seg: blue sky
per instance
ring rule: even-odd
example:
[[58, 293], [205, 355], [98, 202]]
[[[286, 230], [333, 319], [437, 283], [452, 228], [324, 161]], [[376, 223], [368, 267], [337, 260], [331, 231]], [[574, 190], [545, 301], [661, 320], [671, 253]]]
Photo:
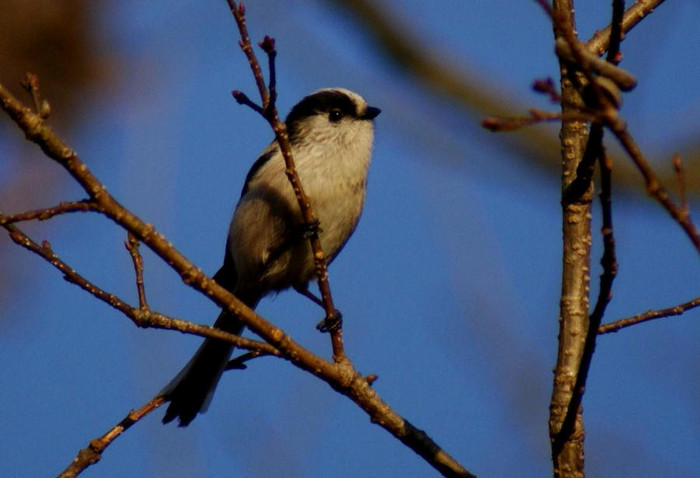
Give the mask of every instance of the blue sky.
[[[550, 472], [547, 416], [556, 346], [561, 239], [558, 177], [516, 159], [518, 152], [503, 146], [504, 137], [481, 130], [478, 115], [467, 114], [411, 78], [376, 51], [360, 28], [329, 2], [256, 2], [247, 5], [249, 29], [254, 40], [267, 34], [278, 39], [279, 108], [283, 114], [304, 95], [321, 87], [342, 86], [358, 92], [381, 109], [365, 210], [356, 233], [330, 270], [336, 306], [344, 313], [346, 351], [361, 372], [380, 376], [374, 387], [387, 402], [480, 476], [547, 476]], [[95, 2], [95, 22], [104, 55], [116, 62], [110, 89], [87, 91], [79, 129], [64, 131], [59, 110], [50, 121], [121, 202], [159, 229], [184, 254], [211, 274], [220, 266], [228, 223], [247, 170], [273, 136], [264, 121], [232, 100], [230, 90], [256, 91], [225, 2]], [[0, 237], [0, 248], [13, 250], [2, 272], [12, 287], [0, 289], [0, 358], [6, 365], [0, 375], [0, 476], [44, 476], [60, 472], [82, 447], [153, 396], [189, 358], [200, 339], [176, 333], [135, 329], [128, 320], [61, 279], [48, 265]], [[124, 434], [84, 476], [229, 476], [252, 477], [287, 476], [432, 476], [432, 469], [323, 383], [277, 359], [263, 358], [223, 378], [209, 411], [186, 429], [160, 425], [160, 410]], [[586, 463], [590, 476], [697, 476], [700, 446], [698, 310], [681, 317], [654, 322], [600, 338], [585, 398]], [[528, 88], [534, 78], [557, 75], [550, 25], [535, 2], [477, 1], [417, 2], [383, 2], [439, 56], [526, 106], [551, 107]], [[668, 170], [671, 152], [700, 127], [700, 53], [687, 45], [698, 44], [697, 2], [667, 2], [627, 37], [623, 64], [639, 78], [640, 86], [626, 97], [622, 111], [637, 139], [658, 168]], [[644, 195], [617, 187], [615, 221], [620, 270], [607, 320], [681, 303], [700, 295], [698, 259], [686, 237], [658, 206]], [[135, 302], [130, 259], [122, 246], [125, 236], [100, 217], [80, 215], [26, 227], [38, 239], [47, 238], [63, 259], [100, 286]], [[145, 252], [147, 297], [154, 310], [201, 323], [213, 323], [216, 307], [190, 290], [150, 253]], [[291, 292], [263, 301], [258, 310], [318, 354], [330, 357], [328, 337], [315, 332], [320, 310]], [[58, 182], [64, 175], [35, 149], [31, 158], [0, 170], [8, 178], [38, 170]], [[607, 23], [608, 4], [582, 5], [577, 11], [583, 39]], [[78, 187], [65, 180], [62, 186], [16, 207], [29, 209], [81, 197]], [[8, 132], [4, 121], [0, 152], [10, 157], [20, 149], [21, 135]], [[591, 289], [596, 290], [601, 241], [595, 238]], [[697, 194], [691, 198], [691, 211], [700, 211]], [[601, 226], [596, 204], [593, 228]]]

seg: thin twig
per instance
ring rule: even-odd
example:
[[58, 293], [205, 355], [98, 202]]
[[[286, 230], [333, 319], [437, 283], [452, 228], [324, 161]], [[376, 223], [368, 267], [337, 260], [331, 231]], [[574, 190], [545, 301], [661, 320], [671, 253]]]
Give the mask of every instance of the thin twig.
[[693, 244], [698, 253], [700, 253], [700, 233], [693, 222], [687, 209], [677, 205], [672, 199], [656, 174], [649, 164], [639, 147], [628, 130], [625, 123], [619, 116], [616, 111], [609, 111], [605, 116], [606, 126], [613, 132], [644, 178], [647, 192], [661, 204], [671, 216], [682, 228]]
[[334, 307], [328, 276], [326, 257], [322, 249], [319, 233], [320, 225], [314, 213], [310, 200], [306, 194], [297, 173], [285, 124], [279, 118], [279, 114], [276, 108], [276, 88], [275, 61], [276, 53], [274, 40], [267, 36], [261, 45], [267, 56], [270, 67], [270, 86], [266, 87], [261, 67], [253, 49], [247, 29], [245, 11], [241, 3], [237, 8], [235, 1], [227, 0], [240, 33], [240, 45], [250, 64], [261, 97], [262, 107], [256, 105], [240, 92], [234, 92], [234, 96], [238, 102], [251, 106], [267, 120], [274, 132], [286, 165], [285, 171], [297, 199], [313, 253], [317, 281], [326, 314], [325, 323], [331, 336], [334, 363], [347, 362], [342, 339], [341, 313]]
[[259, 105], [248, 98], [248, 96], [244, 93], [238, 90], [233, 90], [232, 95], [236, 101], [240, 104], [244, 105], [252, 109], [263, 116], [265, 115], [263, 108]]
[[[605, 107], [601, 109], [601, 117], [607, 127], [613, 132], [644, 178], [646, 185], [647, 192], [659, 202], [684, 230], [697, 250], [700, 254], [700, 234], [691, 219], [688, 210], [682, 206], [677, 206], [670, 196], [658, 177], [649, 164], [627, 128], [625, 121], [620, 118], [617, 108]], [[613, 19], [611, 23], [611, 34], [607, 62], [618, 62], [620, 58], [619, 47], [623, 33], [626, 29], [625, 22], [624, 1], [617, 0], [613, 1]], [[603, 105], [607, 100], [600, 91], [596, 91]], [[638, 4], [653, 4], [654, 2], [639, 1]], [[585, 72], [590, 81], [591, 77], [590, 72]], [[612, 37], [612, 33], [616, 33], [616, 37]]]
[[90, 200], [82, 200], [71, 202], [61, 202], [56, 206], [48, 208], [28, 211], [11, 215], [4, 215], [0, 216], [0, 225], [10, 224], [27, 221], [36, 220], [47, 220], [55, 216], [65, 214], [76, 212], [100, 212], [100, 206]]
[[275, 41], [274, 39], [266, 35], [263, 41], [259, 43], [259, 45], [267, 55], [268, 59], [269, 83], [268, 87], [269, 99], [267, 106], [268, 111], [266, 114], [272, 115], [271, 108], [275, 108], [277, 98], [276, 79], [276, 64], [275, 60], [276, 56]]
[[245, 13], [245, 6], [241, 1], [237, 7], [235, 0], [227, 0], [230, 9], [236, 21], [241, 38], [239, 45], [249, 62], [250, 67], [253, 72], [256, 83], [264, 108], [268, 105], [270, 98], [267, 88], [265, 84], [264, 77], [260, 65], [255, 56], [247, 29]]
[[543, 79], [537, 79], [533, 82], [532, 87], [533, 91], [547, 95], [552, 103], [561, 103], [561, 95], [555, 86], [552, 77], [548, 77]]
[[34, 104], [35, 112], [44, 119], [48, 118], [51, 112], [51, 108], [48, 102], [41, 98], [39, 87], [39, 79], [37, 75], [32, 73], [27, 73], [25, 79], [21, 84], [25, 88], [32, 98]]
[[610, 27], [610, 40], [605, 63], [613, 65], [618, 65], [621, 60], [621, 51], [620, 49], [623, 38], [625, 8], [625, 4], [624, 0], [613, 0], [612, 5], [612, 15]]
[[700, 296], [692, 300], [669, 308], [658, 310], [650, 310], [644, 313], [641, 313], [631, 317], [625, 318], [606, 324], [599, 326], [598, 331], [599, 335], [617, 332], [624, 328], [645, 322], [662, 318], [681, 315], [687, 311], [700, 306]]
[[[76, 285], [103, 302], [119, 311], [132, 320], [137, 327], [176, 330], [181, 332], [200, 336], [220, 339], [232, 343], [239, 348], [250, 350], [256, 350], [273, 355], [280, 356], [279, 351], [267, 343], [243, 338], [220, 330], [215, 328], [201, 325], [179, 319], [172, 318], [156, 312], [133, 307], [114, 294], [104, 290], [82, 276], [57, 256], [53, 251], [48, 241], [43, 241], [41, 245], [34, 241], [16, 226], [9, 224], [1, 226], [7, 230], [11, 239], [20, 246], [38, 255], [51, 264], [63, 274], [65, 280]], [[0, 213], [0, 220], [4, 217]]]
[[672, 162], [676, 176], [679, 192], [681, 209], [685, 214], [689, 214], [689, 208], [687, 200], [686, 182], [682, 159], [680, 155], [676, 153], [673, 155]]
[[134, 268], [137, 290], [139, 301], [139, 308], [142, 310], [149, 310], [146, 298], [143, 276], [143, 259], [139, 250], [139, 241], [130, 231], [127, 234], [128, 239], [125, 243], [125, 246], [131, 256]]
[[585, 149], [583, 155], [576, 168], [575, 178], [566, 186], [563, 192], [564, 201], [568, 203], [575, 203], [582, 195], [588, 191], [591, 185], [596, 163], [598, 162], [602, 153], [603, 145], [603, 128], [600, 123], [596, 123], [591, 126]]
[[[662, 4], [665, 0], [636, 0], [634, 4], [625, 11], [621, 23], [621, 33], [620, 38], [622, 38], [657, 7]], [[588, 50], [598, 55], [602, 55], [609, 47], [611, 39], [612, 25], [617, 22], [611, 22], [611, 24], [605, 28], [596, 32], [588, 41], [586, 44]]]
[[88, 446], [80, 450], [72, 462], [59, 476], [59, 478], [74, 478], [87, 468], [100, 460], [103, 452], [113, 441], [129, 428], [163, 404], [165, 400], [162, 396], [158, 396], [149, 401], [139, 409], [135, 411], [131, 410], [127, 416], [102, 436], [91, 441]]
[[487, 117], [481, 122], [482, 127], [494, 132], [500, 132], [511, 131], [520, 128], [537, 124], [549, 122], [582, 121], [589, 121], [595, 117], [584, 113], [565, 114], [553, 112], [549, 112], [536, 109], [530, 109], [529, 116], [509, 117]]

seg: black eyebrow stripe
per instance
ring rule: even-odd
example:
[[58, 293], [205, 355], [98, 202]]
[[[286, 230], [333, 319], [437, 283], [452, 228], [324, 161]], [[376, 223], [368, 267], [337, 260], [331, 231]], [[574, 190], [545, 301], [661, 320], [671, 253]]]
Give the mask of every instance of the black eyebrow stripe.
[[306, 117], [311, 116], [320, 112], [328, 112], [336, 108], [340, 109], [345, 115], [357, 116], [357, 106], [354, 101], [345, 94], [341, 92], [330, 90], [332, 91], [323, 91], [306, 97], [295, 106], [286, 118], [286, 123], [288, 127], [292, 124]]

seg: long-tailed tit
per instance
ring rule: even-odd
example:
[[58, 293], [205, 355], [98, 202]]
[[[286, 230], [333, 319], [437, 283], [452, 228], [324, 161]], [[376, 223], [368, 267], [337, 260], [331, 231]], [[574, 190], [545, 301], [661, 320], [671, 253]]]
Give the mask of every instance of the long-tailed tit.
[[[379, 109], [369, 106], [361, 96], [342, 88], [322, 89], [304, 98], [294, 106], [285, 121], [298, 175], [320, 225], [320, 242], [329, 262], [335, 258], [354, 231], [362, 211], [374, 134], [373, 119], [380, 113]], [[229, 229], [223, 265], [213, 278], [252, 309], [267, 294], [292, 287], [303, 291], [314, 277], [314, 261], [296, 197], [285, 173], [285, 164], [277, 141], [273, 141], [253, 165], [248, 174]], [[162, 422], [167, 423], [178, 417], [180, 426], [186, 426], [199, 414], [206, 410], [219, 380], [232, 354], [233, 346], [220, 340], [206, 339], [192, 358], [180, 372], [159, 394], [171, 403]], [[223, 310], [216, 320], [215, 327], [234, 334], [241, 334], [245, 327], [236, 317]]]

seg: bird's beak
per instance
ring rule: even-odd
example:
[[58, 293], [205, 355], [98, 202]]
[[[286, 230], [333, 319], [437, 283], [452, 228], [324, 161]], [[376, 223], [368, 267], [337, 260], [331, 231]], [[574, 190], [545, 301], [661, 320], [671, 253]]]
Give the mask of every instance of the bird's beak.
[[362, 119], [371, 120], [373, 119], [380, 114], [381, 110], [379, 108], [368, 106], [366, 109], [365, 113], [362, 115]]

